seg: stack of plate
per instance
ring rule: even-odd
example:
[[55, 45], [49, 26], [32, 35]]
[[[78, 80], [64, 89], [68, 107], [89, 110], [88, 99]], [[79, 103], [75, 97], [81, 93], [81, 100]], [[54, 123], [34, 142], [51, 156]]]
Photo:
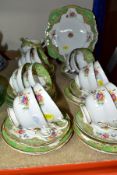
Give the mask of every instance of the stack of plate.
[[[60, 131], [62, 132], [58, 131], [58, 134], [54, 129], [56, 128], [53, 128], [53, 129], [49, 137], [46, 136], [42, 137], [43, 136], [38, 128], [32, 129], [24, 129], [16, 127], [13, 123], [9, 118], [7, 118], [2, 127], [2, 134], [4, 139], [7, 144], [18, 151], [28, 154], [34, 155], [38, 155], [45, 154], [51, 151], [53, 151], [59, 149], [65, 144], [67, 143], [73, 134], [73, 131], [71, 125], [70, 120], [66, 114], [66, 118], [68, 122], [69, 123], [61, 122], [56, 122], [56, 124], [58, 127], [59, 128], [64, 128]], [[67, 124], [67, 127], [64, 126]]]
[[105, 127], [101, 128], [101, 127], [95, 124], [89, 124], [86, 119], [85, 116], [82, 111], [80, 107], [79, 106], [77, 114], [74, 119], [74, 130], [78, 137], [80, 137], [80, 139], [88, 145], [97, 150], [109, 153], [117, 153], [117, 130], [112, 128]]

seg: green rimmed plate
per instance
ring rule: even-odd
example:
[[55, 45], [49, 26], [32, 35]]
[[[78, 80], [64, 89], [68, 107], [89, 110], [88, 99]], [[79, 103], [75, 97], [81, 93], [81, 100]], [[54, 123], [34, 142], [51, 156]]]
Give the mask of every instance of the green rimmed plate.
[[77, 125], [83, 133], [90, 137], [91, 137], [91, 138], [104, 143], [115, 144], [117, 144], [117, 130], [111, 129], [113, 128], [105, 127], [101, 128], [100, 126], [93, 123], [89, 124], [87, 121], [87, 120], [82, 112], [81, 107], [82, 106], [78, 106], [78, 111], [75, 117], [74, 116], [74, 121], [75, 125]]
[[117, 144], [112, 144], [100, 142], [89, 137], [82, 132], [79, 127], [74, 124], [74, 130], [77, 136], [86, 144], [92, 148], [99, 151], [111, 154], [117, 154]]
[[[6, 128], [6, 122], [3, 124], [2, 131], [3, 138], [7, 144], [18, 151], [20, 151], [24, 153], [35, 155], [45, 154], [51, 151], [57, 150], [57, 149], [61, 148], [64, 144], [68, 142], [71, 137], [73, 133], [73, 129], [71, 128], [68, 129], [70, 130], [67, 130], [66, 134], [65, 134], [61, 137], [59, 138], [55, 141], [54, 142], [43, 145], [40, 146], [40, 143], [37, 139], [36, 144], [33, 145], [32, 142], [34, 142], [32, 138], [31, 140], [24, 143], [21, 141], [23, 140], [10, 135], [5, 128]], [[8, 120], [7, 118], [6, 120]]]
[[71, 52], [73, 50], [77, 48], [89, 48], [92, 52], [94, 48], [97, 41], [98, 34], [96, 25], [95, 18], [93, 14], [90, 10], [85, 9], [75, 5], [68, 5], [52, 11], [49, 17], [47, 30], [46, 31], [46, 42], [48, 50], [49, 55], [52, 57], [61, 61], [65, 61]]

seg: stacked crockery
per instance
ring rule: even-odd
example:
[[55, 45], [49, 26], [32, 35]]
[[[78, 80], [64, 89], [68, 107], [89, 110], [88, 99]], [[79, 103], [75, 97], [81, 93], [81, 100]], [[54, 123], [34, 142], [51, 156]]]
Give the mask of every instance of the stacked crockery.
[[[10, 79], [10, 86], [8, 87], [7, 92], [6, 101], [8, 105], [12, 106], [12, 104], [13, 100], [16, 95], [17, 94], [21, 92], [24, 88], [32, 86], [37, 82], [40, 82], [52, 96], [56, 95], [55, 94], [55, 88], [53, 82], [52, 84], [51, 76], [53, 76], [54, 70], [54, 65], [49, 62], [47, 57], [43, 51], [42, 47], [41, 46], [38, 41], [26, 39], [22, 39], [21, 49], [21, 56], [18, 61], [19, 68], [14, 71]], [[32, 77], [31, 79], [29, 78]]]
[[[76, 76], [74, 81], [70, 84], [70, 87], [65, 89], [65, 93], [67, 98], [68, 98], [74, 102], [78, 105], [79, 105], [79, 109], [77, 115], [75, 116], [74, 123], [74, 128], [76, 132], [77, 135], [86, 143], [92, 147], [97, 149], [101, 151], [112, 153], [117, 153], [117, 88], [114, 84], [110, 83], [98, 61], [96, 61], [96, 62], [88, 64], [88, 65], [79, 70], [79, 72]], [[81, 64], [81, 62], [78, 63]]]
[[[51, 77], [48, 72], [44, 65], [35, 61], [34, 63], [28, 63], [20, 65], [19, 68], [14, 71], [10, 79], [10, 85], [8, 88], [7, 95], [8, 113], [8, 117], [4, 123], [2, 129], [3, 138], [9, 145], [17, 150], [30, 154], [43, 154], [59, 148], [65, 144], [69, 140], [72, 135], [72, 132], [70, 119], [67, 114], [63, 114], [50, 96], [55, 97], [55, 91]], [[36, 61], [35, 56], [37, 59], [37, 54], [33, 56]]]

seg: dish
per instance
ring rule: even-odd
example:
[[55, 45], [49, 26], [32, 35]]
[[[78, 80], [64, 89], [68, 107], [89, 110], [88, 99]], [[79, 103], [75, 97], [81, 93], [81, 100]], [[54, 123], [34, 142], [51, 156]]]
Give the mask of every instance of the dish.
[[3, 138], [7, 144], [13, 148], [18, 151], [20, 151], [23, 153], [34, 155], [39, 155], [48, 153], [48, 152], [56, 150], [60, 148], [66, 143], [68, 142], [71, 137], [73, 133], [68, 115], [65, 115], [66, 120], [68, 121], [68, 124], [65, 128], [66, 122], [65, 124], [61, 122], [56, 123], [56, 127], [57, 125], [58, 127], [58, 129], [54, 127], [55, 125], [51, 125], [51, 131], [49, 135], [41, 133], [40, 130], [36, 129], [33, 130], [20, 128], [21, 127], [16, 127], [13, 123], [9, 118], [6, 119], [2, 127], [2, 134]]
[[52, 11], [49, 17], [47, 29], [45, 33], [46, 33], [46, 42], [48, 50], [49, 55], [54, 58], [64, 62], [68, 56], [71, 52], [73, 50], [77, 48], [89, 48], [92, 52], [94, 48], [97, 41], [98, 34], [96, 25], [95, 18], [92, 12], [88, 10], [75, 5], [69, 5]]
[[106, 125], [104, 126], [103, 124], [102, 127], [93, 123], [90, 124], [88, 123], [86, 118], [84, 114], [81, 109], [81, 107], [78, 107], [78, 111], [75, 117], [74, 118], [74, 123], [76, 127], [77, 125], [79, 129], [80, 128], [81, 131], [89, 137], [98, 141], [100, 141], [104, 143], [116, 143], [117, 145], [117, 130], [109, 127]]
[[74, 126], [74, 130], [77, 136], [87, 145], [96, 150], [107, 153], [116, 154], [117, 154], [117, 144], [115, 144], [103, 143], [91, 138], [92, 137], [89, 137], [85, 134], [75, 125]]

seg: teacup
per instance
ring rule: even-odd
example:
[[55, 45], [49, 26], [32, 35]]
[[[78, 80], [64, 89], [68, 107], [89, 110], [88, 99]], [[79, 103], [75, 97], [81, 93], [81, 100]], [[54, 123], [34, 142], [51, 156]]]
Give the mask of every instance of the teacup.
[[117, 88], [114, 84], [110, 83], [107, 83], [109, 84], [105, 84], [107, 85], [105, 86], [110, 94], [117, 108]]
[[19, 96], [16, 97], [13, 103], [13, 107], [15, 114], [16, 117], [20, 124], [23, 128], [42, 128], [47, 126], [47, 123], [42, 112], [41, 111], [37, 101], [34, 94], [33, 90], [30, 88], [26, 88], [23, 92], [23, 94]]
[[75, 49], [71, 52], [71, 53], [69, 57], [69, 63], [71, 67], [71, 69], [77, 72], [78, 73], [80, 69], [84, 68], [85, 67], [90, 63], [93, 63], [94, 61], [95, 60], [93, 55], [91, 51], [86, 48], [77, 48]]
[[47, 121], [50, 122], [57, 121], [63, 119], [63, 115], [57, 106], [49, 95], [42, 86], [42, 85], [38, 83], [33, 87], [35, 94], [36, 98], [40, 106], [41, 110], [43, 113]]
[[86, 115], [88, 119], [88, 121], [92, 122], [99, 125], [103, 125], [103, 126], [107, 124], [108, 125], [113, 127], [114, 126], [114, 122], [117, 122], [117, 110], [113, 101], [109, 93], [105, 87], [101, 87], [99, 88], [92, 94], [91, 94], [86, 98], [85, 103], [86, 109], [84, 109], [88, 111], [88, 115], [87, 113]]
[[109, 81], [107, 77], [100, 64], [97, 60], [94, 64], [94, 68], [95, 74], [97, 80], [98, 86], [102, 86], [108, 83]]

